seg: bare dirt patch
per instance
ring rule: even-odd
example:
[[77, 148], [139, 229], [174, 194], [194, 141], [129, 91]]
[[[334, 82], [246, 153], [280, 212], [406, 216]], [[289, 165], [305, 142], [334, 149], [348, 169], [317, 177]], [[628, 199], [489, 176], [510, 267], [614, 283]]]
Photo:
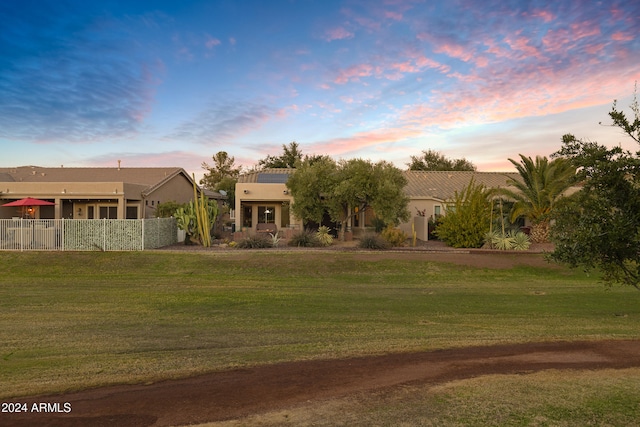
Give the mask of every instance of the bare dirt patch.
[[166, 381], [148, 385], [130, 385], [114, 386], [55, 396], [43, 396], [17, 399], [29, 405], [40, 402], [69, 402], [73, 410], [69, 414], [51, 413], [0, 414], [0, 424], [8, 426], [160, 426], [183, 425], [233, 419], [282, 409], [318, 400], [343, 397], [355, 393], [370, 392], [408, 384], [434, 384], [492, 374], [528, 373], [550, 369], [619, 369], [640, 366], [640, 341], [603, 341], [599, 342], [556, 342], [464, 348], [418, 353], [391, 354], [382, 356], [334, 360], [293, 362], [213, 373], [192, 378]]

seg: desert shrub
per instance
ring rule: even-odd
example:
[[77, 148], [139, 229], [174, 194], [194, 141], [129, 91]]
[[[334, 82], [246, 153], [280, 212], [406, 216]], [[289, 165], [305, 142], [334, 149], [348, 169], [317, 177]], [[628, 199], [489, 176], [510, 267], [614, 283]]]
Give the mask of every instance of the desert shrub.
[[390, 248], [391, 245], [384, 239], [380, 235], [373, 233], [367, 233], [361, 237], [358, 243], [358, 247], [364, 249], [368, 249], [381, 250]]
[[488, 193], [485, 187], [481, 184], [475, 184], [473, 179], [468, 186], [461, 192], [456, 192], [454, 198], [447, 207], [445, 215], [440, 219], [436, 232], [438, 237], [448, 245], [457, 248], [476, 248], [480, 247], [484, 244], [485, 236], [488, 231], [491, 218], [491, 208], [488, 198]]
[[316, 237], [319, 242], [321, 246], [328, 246], [332, 245], [333, 241], [333, 236], [329, 233], [330, 231], [329, 227], [325, 226], [320, 226], [316, 234]]
[[250, 249], [269, 248], [273, 246], [271, 239], [267, 238], [268, 237], [262, 235], [256, 234], [257, 235], [247, 237], [239, 241], [235, 247], [245, 249]]
[[295, 234], [294, 234], [288, 242], [289, 246], [300, 247], [316, 247], [321, 245], [317, 238], [316, 233], [308, 230], [304, 230], [300, 232]]
[[405, 246], [408, 237], [403, 231], [398, 228], [396, 228], [389, 226], [382, 231], [381, 236], [384, 240], [388, 242], [391, 246], [396, 247]]

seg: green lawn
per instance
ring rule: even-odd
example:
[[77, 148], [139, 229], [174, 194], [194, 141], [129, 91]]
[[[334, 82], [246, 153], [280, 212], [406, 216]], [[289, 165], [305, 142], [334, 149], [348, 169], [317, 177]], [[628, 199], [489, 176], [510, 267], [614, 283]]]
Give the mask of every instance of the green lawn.
[[57, 392], [121, 382], [150, 381], [242, 366], [289, 360], [329, 358], [498, 343], [555, 340], [626, 339], [640, 337], [640, 292], [631, 288], [605, 288], [595, 277], [566, 269], [521, 267], [504, 270], [465, 267], [417, 260], [387, 259], [348, 252], [254, 252], [237, 250], [223, 253], [153, 252], [113, 253], [0, 253], [0, 385], [3, 398], [39, 393]]

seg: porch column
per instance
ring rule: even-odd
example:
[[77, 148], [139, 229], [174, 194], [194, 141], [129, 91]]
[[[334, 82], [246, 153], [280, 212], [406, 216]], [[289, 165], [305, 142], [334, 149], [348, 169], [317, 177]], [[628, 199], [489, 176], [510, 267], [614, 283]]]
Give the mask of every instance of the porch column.
[[119, 197], [118, 200], [117, 219], [126, 219], [126, 216], [125, 211], [126, 205], [124, 197]]
[[60, 219], [62, 218], [61, 214], [62, 206], [62, 199], [60, 198], [55, 198], [54, 200], [55, 204], [54, 209], [54, 219]]

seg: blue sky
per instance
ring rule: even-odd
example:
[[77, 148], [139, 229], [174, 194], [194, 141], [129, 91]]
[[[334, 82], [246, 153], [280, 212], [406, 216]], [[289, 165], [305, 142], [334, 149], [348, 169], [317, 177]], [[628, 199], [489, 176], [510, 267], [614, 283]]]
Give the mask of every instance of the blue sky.
[[236, 158], [236, 164], [251, 166], [268, 154], [278, 155], [282, 145], [297, 141], [305, 154], [328, 154], [337, 159], [358, 157], [391, 161], [401, 168], [422, 150], [433, 149], [453, 158], [465, 157], [484, 171], [512, 171], [508, 157], [549, 155], [560, 148], [561, 136], [566, 133], [607, 144], [636, 149], [617, 129], [605, 126], [613, 99], [628, 112], [635, 81], [640, 79], [640, 1], [610, 1], [342, 0], [117, 1], [9, 0], [0, 2], [0, 144], [3, 158], [0, 166], [116, 166], [119, 159], [123, 166], [180, 166], [201, 176], [201, 162], [210, 162], [212, 154], [224, 150]]

